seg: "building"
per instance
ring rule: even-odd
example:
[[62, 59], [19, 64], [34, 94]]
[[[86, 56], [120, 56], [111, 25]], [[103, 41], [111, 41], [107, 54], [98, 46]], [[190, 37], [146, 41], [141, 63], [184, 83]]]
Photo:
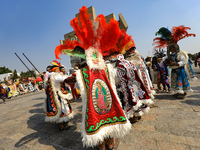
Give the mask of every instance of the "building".
[[[66, 41], [67, 39], [72, 40], [79, 40], [76, 35], [75, 32], [76, 31], [72, 31], [64, 35], [64, 40], [60, 40], [60, 44], [63, 44], [65, 39]], [[125, 20], [122, 14], [120, 14], [122, 13], [118, 14], [119, 20], [118, 19], [120, 29], [124, 29], [126, 32], [128, 28], [128, 25]], [[81, 58], [75, 57], [70, 57], [71, 67], [73, 67], [74, 68], [76, 63], [81, 63], [83, 60]], [[94, 7], [93, 8], [92, 6], [88, 8], [88, 11], [91, 15], [91, 20], [94, 20], [96, 17], [96, 15]], [[106, 16], [105, 16], [107, 24], [109, 22], [111, 18], [114, 18], [116, 21], [116, 17], [115, 14], [112, 13], [110, 14]], [[79, 17], [79, 13], [74, 16]]]
[[[4, 80], [8, 80], [7, 81], [11, 79], [13, 73], [4, 73], [6, 74], [1, 74], [0, 77], [0, 82], [4, 82]], [[18, 76], [20, 76], [20, 73], [17, 73]]]

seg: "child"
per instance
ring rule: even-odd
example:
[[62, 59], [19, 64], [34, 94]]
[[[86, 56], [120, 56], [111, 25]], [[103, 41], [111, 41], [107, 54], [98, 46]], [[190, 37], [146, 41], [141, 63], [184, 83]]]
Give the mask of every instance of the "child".
[[163, 63], [162, 58], [158, 58], [157, 61], [158, 61], [157, 68], [158, 74], [157, 78], [158, 84], [162, 84], [163, 86], [163, 92], [166, 92], [167, 91], [166, 87], [167, 85], [168, 91], [169, 93], [170, 91], [169, 76], [169, 68], [165, 65], [167, 64]]

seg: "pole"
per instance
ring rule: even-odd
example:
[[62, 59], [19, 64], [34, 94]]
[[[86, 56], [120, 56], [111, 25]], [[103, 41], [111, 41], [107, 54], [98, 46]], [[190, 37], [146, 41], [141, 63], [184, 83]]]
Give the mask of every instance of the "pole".
[[15, 54], [24, 65], [29, 71], [31, 71], [21, 59], [16, 53]]
[[32, 63], [25, 55], [24, 52], [23, 54], [25, 57], [31, 64], [35, 69], [36, 70], [37, 70], [39, 74], [40, 72], [38, 70]]

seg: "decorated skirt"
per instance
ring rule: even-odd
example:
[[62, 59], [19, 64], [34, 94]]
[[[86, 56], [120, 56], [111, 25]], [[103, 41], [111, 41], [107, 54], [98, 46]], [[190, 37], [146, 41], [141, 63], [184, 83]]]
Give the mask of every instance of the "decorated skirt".
[[45, 121], [48, 122], [55, 122], [57, 123], [66, 122], [73, 118], [74, 117], [74, 113], [70, 104], [68, 100], [72, 99], [72, 97], [71, 93], [65, 94], [62, 93], [61, 88], [61, 83], [59, 82], [55, 82], [55, 76], [63, 76], [60, 74], [54, 74], [50, 76], [48, 85], [46, 91], [47, 97], [45, 101], [45, 106], [46, 116]]
[[126, 117], [123, 111], [118, 97], [116, 93], [114, 78], [113, 73], [113, 69], [107, 69], [112, 66], [106, 68], [103, 70], [89, 69], [88, 65], [82, 71], [80, 70], [76, 71], [76, 77], [81, 90], [81, 94], [83, 102], [82, 125], [82, 129], [83, 145], [88, 147], [89, 146], [95, 146], [101, 142], [106, 138], [111, 137], [122, 137], [131, 129], [131, 125], [129, 121]]
[[184, 94], [184, 92], [186, 92], [190, 90], [191, 90], [190, 85], [187, 78], [186, 74], [184, 70], [184, 67], [180, 67], [176, 69], [172, 69], [171, 76], [171, 86], [173, 90], [176, 90], [176, 93]]
[[117, 75], [119, 78], [121, 82], [121, 87], [123, 94], [123, 100], [125, 104], [125, 105], [124, 109], [128, 117], [129, 118], [135, 116], [141, 116], [145, 111], [145, 113], [148, 112], [149, 108], [148, 105], [153, 104], [153, 102], [150, 98], [143, 83], [139, 77], [136, 69], [133, 63], [124, 59], [123, 55], [118, 55], [118, 60], [116, 64], [117, 71]]

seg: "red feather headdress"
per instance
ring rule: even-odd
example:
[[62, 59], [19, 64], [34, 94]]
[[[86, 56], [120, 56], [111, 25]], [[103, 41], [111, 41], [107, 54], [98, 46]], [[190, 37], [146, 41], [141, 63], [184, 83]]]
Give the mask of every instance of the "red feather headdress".
[[80, 42], [78, 41], [72, 41], [66, 40], [64, 45], [60, 45], [56, 47], [55, 51], [56, 59], [60, 59], [59, 56], [63, 53], [62, 51], [67, 49], [71, 50], [78, 46], [82, 47], [85, 51], [86, 50], [90, 47], [92, 47], [96, 49], [104, 56], [106, 56], [118, 53], [124, 53], [124, 52], [132, 47], [136, 47], [134, 42], [131, 38], [124, 30], [120, 30], [118, 21], [111, 19], [107, 24], [105, 17], [102, 15], [98, 15], [96, 19], [91, 21], [90, 19], [91, 15], [92, 14], [88, 14], [88, 9], [84, 6], [78, 11], [80, 11], [79, 16], [80, 22], [77, 17], [73, 19], [70, 21], [70, 25], [73, 27], [77, 37], [79, 38]]
[[57, 67], [61, 67], [61, 65], [57, 60], [53, 60], [51, 63], [52, 65]]
[[180, 40], [187, 37], [191, 36], [195, 37], [196, 35], [192, 33], [190, 35], [187, 31], [187, 30], [191, 30], [191, 28], [190, 27], [186, 27], [182, 25], [183, 26], [173, 27], [172, 26], [171, 33], [171, 38], [170, 42], [172, 43], [176, 43]]
[[191, 28], [190, 27], [186, 27], [182, 25], [177, 27], [176, 26], [172, 27], [171, 31], [170, 31], [166, 28], [162, 27], [156, 34], [157, 36], [157, 34], [161, 35], [161, 37], [157, 37], [153, 39], [153, 45], [157, 45], [154, 48], [154, 49], [167, 47], [170, 43], [178, 44], [177, 43], [178, 41], [182, 39], [190, 36], [194, 36], [195, 37], [196, 35], [192, 33], [189, 34], [187, 31], [188, 29], [191, 30]]

